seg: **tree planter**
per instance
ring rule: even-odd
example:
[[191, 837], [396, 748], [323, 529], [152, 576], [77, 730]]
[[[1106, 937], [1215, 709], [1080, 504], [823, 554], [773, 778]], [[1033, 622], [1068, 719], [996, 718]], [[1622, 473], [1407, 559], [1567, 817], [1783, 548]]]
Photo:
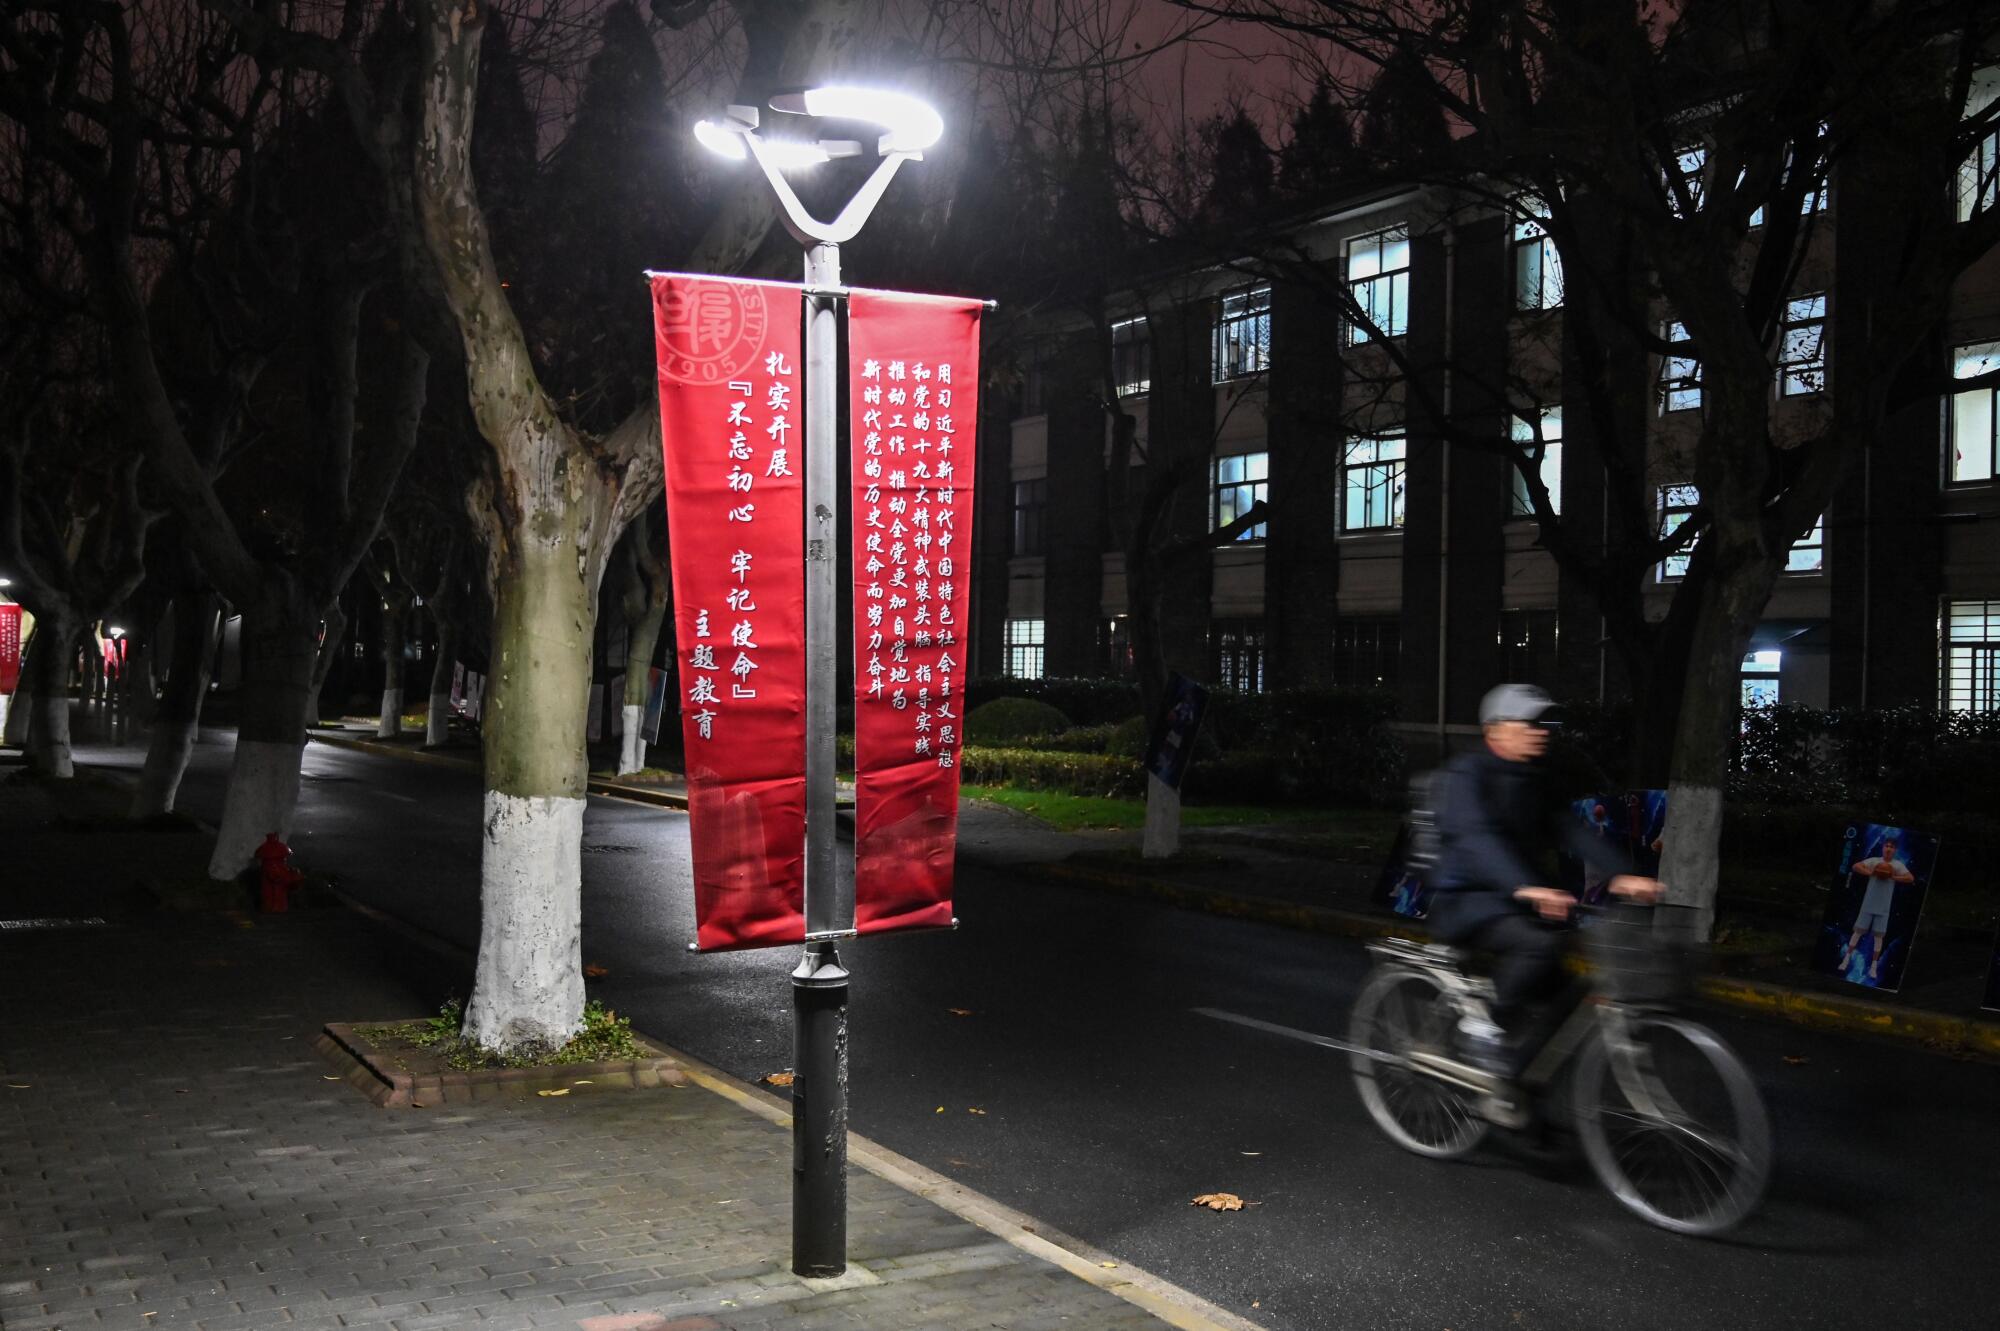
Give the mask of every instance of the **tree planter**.
[[419, 1025], [424, 1018], [378, 1023], [328, 1023], [313, 1046], [332, 1063], [343, 1079], [380, 1107], [421, 1108], [527, 1098], [544, 1092], [581, 1093], [589, 1091], [652, 1088], [685, 1084], [686, 1079], [675, 1060], [641, 1040], [650, 1057], [607, 1062], [461, 1071], [450, 1068], [427, 1050], [404, 1046], [379, 1047], [358, 1033], [361, 1027]]

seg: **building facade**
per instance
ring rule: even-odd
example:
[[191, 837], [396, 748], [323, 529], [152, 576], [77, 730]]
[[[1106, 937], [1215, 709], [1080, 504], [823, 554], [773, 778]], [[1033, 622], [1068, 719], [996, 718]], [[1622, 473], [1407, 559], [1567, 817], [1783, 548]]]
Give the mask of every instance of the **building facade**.
[[[1590, 589], [1543, 548], [1532, 490], [1543, 490], [1570, 533], [1609, 532], [1619, 517], [1593, 437], [1606, 413], [1564, 408], [1565, 386], [1584, 382], [1559, 256], [1527, 206], [1482, 208], [1433, 190], [1375, 188], [1289, 228], [1283, 243], [1306, 263], [1255, 277], [1256, 264], [1219, 265], [1139, 283], [1108, 321], [1113, 374], [1142, 446], [1134, 472], [1198, 455], [1203, 484], [1177, 487], [1163, 525], [1194, 545], [1261, 499], [1268, 517], [1231, 542], [1159, 569], [1170, 660], [1203, 663], [1207, 683], [1257, 690], [1297, 686], [1383, 687], [1398, 693], [1405, 721], [1444, 727], [1473, 722], [1479, 697], [1497, 679], [1533, 680], [1572, 700], [1614, 700], [1630, 690]], [[1977, 377], [2000, 367], [2000, 254], [1987, 254], [1952, 289], [1937, 344], [1918, 353], [1944, 368], [1935, 391], [1893, 412], [1818, 524], [1793, 547], [1741, 670], [1746, 705], [1997, 707], [2000, 690], [2000, 392]], [[1125, 561], [1115, 534], [1100, 324], [1053, 320], [1038, 328], [1019, 395], [988, 413], [982, 438], [976, 660], [983, 674], [1113, 676], [1131, 669]], [[1873, 209], [1908, 208], [1836, 173], [1805, 205], [1815, 216], [1772, 356], [1772, 435], [1804, 432], [1875, 369], [1841, 359], [1842, 330], [1867, 317], [1870, 283], [1886, 280], [1871, 246]], [[1698, 502], [1690, 461], [1704, 406], [1700, 356], [1669, 310], [1657, 309], [1658, 349], [1598, 351], [1590, 372], [1619, 379], [1617, 427], [1647, 439], [1644, 484], [1654, 533], [1672, 532]], [[1990, 138], [1940, 209], [1983, 207], [1996, 148]], [[1643, 594], [1648, 618], [1662, 618], [1688, 565], [1685, 551], [1652, 567]], [[1507, 452], [1466, 446], [1481, 437], [1512, 439], [1539, 459], [1534, 486]], [[1681, 168], [1701, 172], [1698, 149]]]

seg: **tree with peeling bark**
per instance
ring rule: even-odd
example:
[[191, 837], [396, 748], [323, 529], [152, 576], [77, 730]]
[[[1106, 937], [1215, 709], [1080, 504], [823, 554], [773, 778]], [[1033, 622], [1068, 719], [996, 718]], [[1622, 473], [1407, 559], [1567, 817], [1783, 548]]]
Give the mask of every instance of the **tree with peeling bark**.
[[622, 703], [622, 734], [618, 774], [638, 773], [648, 765], [643, 720], [650, 686], [650, 676], [671, 598], [671, 582], [666, 557], [664, 509], [654, 506], [642, 513], [627, 531], [619, 549], [623, 552], [621, 602], [627, 633], [627, 645]]
[[[415, 436], [430, 355], [417, 339], [426, 289], [396, 217], [410, 209], [403, 105], [411, 64], [394, 60], [395, 16], [385, 17], [372, 50], [362, 52], [361, 15], [351, 8], [337, 37], [302, 39], [221, 1], [192, 10], [21, 6], [0, 20], [0, 111], [19, 127], [31, 152], [64, 175], [79, 201], [81, 267], [93, 319], [107, 343], [114, 391], [147, 461], [149, 486], [172, 508], [203, 571], [244, 615], [244, 681], [235, 760], [210, 874], [233, 878], [267, 832], [290, 832], [322, 617], [368, 547]], [[306, 409], [264, 442], [306, 448], [318, 467], [293, 469], [285, 504], [227, 505], [215, 464], [241, 430], [252, 385], [278, 348], [289, 352]], [[209, 366], [199, 393], [175, 382], [173, 348], [154, 335], [161, 248], [193, 292]], [[380, 414], [357, 412], [364, 364]]]
[[381, 608], [379, 652], [384, 675], [377, 738], [392, 739], [402, 734], [404, 660], [409, 638], [409, 617], [416, 595], [407, 582], [393, 541], [378, 541], [366, 561], [370, 588]]
[[[534, 291], [518, 306], [496, 262], [495, 236], [475, 181], [473, 144], [484, 30], [494, 21], [486, 7], [461, 0], [422, 0], [415, 9], [423, 43], [416, 167], [422, 231], [462, 337], [472, 414], [493, 455], [493, 468], [472, 501], [484, 529], [494, 607], [492, 670], [484, 710], [485, 799], [481, 939], [465, 1034], [483, 1046], [504, 1050], [563, 1043], [580, 1027], [583, 1003], [580, 944], [580, 849], [586, 775], [584, 733], [599, 582], [618, 537], [641, 508], [656, 501], [662, 484], [662, 454], [643, 317], [634, 312], [635, 344], [621, 348], [641, 379], [574, 400], [551, 392], [551, 377], [581, 358], [573, 343], [542, 353], [523, 315], [547, 321]], [[805, 5], [745, 4], [738, 9], [748, 50], [745, 79], [753, 90], [802, 81], [859, 44], [867, 17], [866, 5], [821, 0]], [[727, 197], [691, 252], [649, 256], [708, 271], [741, 272], [768, 236], [775, 216], [762, 193], [745, 188]], [[635, 301], [642, 258], [609, 277]], [[629, 8], [615, 5], [604, 18], [608, 37], [633, 22]], [[600, 428], [587, 428], [571, 412], [580, 404], [595, 412]], [[624, 416], [608, 410], [624, 394]]]
[[[1942, 323], [1952, 285], [2000, 241], [2000, 213], [1988, 188], [1962, 189], [1966, 165], [2000, 120], [1980, 70], [1991, 62], [1999, 17], [1989, 7], [1934, 0], [1619, 7], [1573, 3], [1362, 3], [1352, 0], [1176, 0], [1186, 9], [1287, 33], [1319, 67], [1394, 71], [1397, 104], [1445, 116], [1449, 143], [1428, 132], [1401, 149], [1379, 135], [1362, 139], [1397, 174], [1501, 215], [1525, 195], [1561, 257], [1574, 399], [1590, 413], [1609, 497], [1611, 545], [1555, 515], [1531, 449], [1512, 450], [1547, 549], [1591, 588], [1640, 691], [1642, 711], [1664, 718], [1670, 797], [1662, 876], [1698, 932], [1713, 925], [1724, 780], [1738, 722], [1740, 661], [1795, 541], [1812, 530], [1894, 413], [1942, 388]], [[1786, 327], [1823, 260], [1813, 244], [1843, 179], [1855, 187], [1841, 250], [1878, 257], [1845, 264], [1846, 309], [1827, 320], [1838, 361], [1859, 371], [1798, 387], [1813, 409], [1780, 416], [1774, 388], [1798, 350]], [[1661, 533], [1645, 439], [1661, 407], [1647, 366], [1676, 359], [1699, 366], [1697, 380], [1673, 384], [1700, 408], [1678, 460], [1700, 498], [1672, 536]], [[1664, 621], [1646, 619], [1639, 589], [1667, 554], [1686, 560]], [[1459, 383], [1501, 418], [1514, 409], [1502, 383], [1475, 381], [1452, 365]], [[1454, 444], [1445, 403], [1419, 404]], [[1414, 394], [1429, 366], [1403, 366]]]

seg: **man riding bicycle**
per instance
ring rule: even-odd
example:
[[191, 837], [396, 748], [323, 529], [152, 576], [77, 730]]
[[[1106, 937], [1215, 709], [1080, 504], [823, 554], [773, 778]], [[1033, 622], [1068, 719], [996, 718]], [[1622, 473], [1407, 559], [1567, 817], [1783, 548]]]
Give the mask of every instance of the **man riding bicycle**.
[[1525, 1007], [1560, 990], [1566, 942], [1563, 932], [1577, 903], [1570, 893], [1545, 885], [1546, 876], [1537, 866], [1556, 843], [1609, 879], [1610, 893], [1640, 903], [1657, 902], [1664, 891], [1657, 880], [1635, 875], [1606, 839], [1595, 836], [1563, 805], [1549, 801], [1538, 760], [1546, 753], [1556, 705], [1546, 693], [1532, 685], [1504, 684], [1488, 692], [1479, 709], [1484, 743], [1451, 759], [1440, 772], [1434, 797], [1440, 844], [1438, 863], [1430, 876], [1434, 894], [1428, 918], [1435, 936], [1445, 942], [1494, 954], [1492, 1023], [1465, 1021], [1459, 1026], [1466, 1058], [1490, 1072], [1507, 1075], [1514, 1071], [1506, 1037], [1517, 1034]]

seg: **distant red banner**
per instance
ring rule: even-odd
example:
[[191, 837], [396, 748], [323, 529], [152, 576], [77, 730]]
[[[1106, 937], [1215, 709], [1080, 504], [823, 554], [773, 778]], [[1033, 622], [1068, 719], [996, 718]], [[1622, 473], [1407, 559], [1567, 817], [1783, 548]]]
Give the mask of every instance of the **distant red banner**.
[[804, 518], [801, 293], [797, 287], [681, 275], [659, 275], [652, 282], [672, 567], [681, 715], [689, 793], [698, 944], [704, 950], [776, 945], [802, 941], [805, 798]]
[[861, 934], [950, 924], [966, 672], [980, 305], [979, 301], [855, 291], [849, 299], [849, 365], [852, 430], [856, 685], [856, 925]]
[[17, 690], [21, 671], [22, 649], [21, 631], [22, 621], [22, 607], [17, 604], [0, 604], [0, 695], [12, 694]]

